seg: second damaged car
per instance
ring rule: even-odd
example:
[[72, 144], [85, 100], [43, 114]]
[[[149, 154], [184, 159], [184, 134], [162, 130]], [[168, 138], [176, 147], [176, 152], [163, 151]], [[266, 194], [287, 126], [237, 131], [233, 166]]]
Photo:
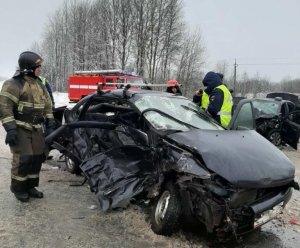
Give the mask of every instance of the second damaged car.
[[72, 166], [72, 172], [81, 172], [87, 179], [91, 189], [96, 195], [100, 208], [104, 211], [115, 208], [127, 206], [132, 200], [148, 202], [151, 209], [151, 228], [156, 234], [170, 235], [180, 227], [186, 216], [204, 224], [208, 233], [213, 233], [222, 238], [233, 235], [240, 235], [258, 227], [275, 217], [284, 207], [291, 197], [293, 188], [300, 189], [294, 180], [295, 168], [288, 158], [277, 148], [251, 128], [255, 128], [252, 102], [245, 100], [240, 102], [233, 117], [229, 130], [225, 130], [203, 112], [198, 112], [198, 106], [185, 97], [160, 92], [143, 90], [133, 91], [126, 89], [95, 93], [83, 99], [75, 105], [73, 109], [65, 113], [66, 123], [45, 139], [48, 143], [65, 155], [66, 159]]

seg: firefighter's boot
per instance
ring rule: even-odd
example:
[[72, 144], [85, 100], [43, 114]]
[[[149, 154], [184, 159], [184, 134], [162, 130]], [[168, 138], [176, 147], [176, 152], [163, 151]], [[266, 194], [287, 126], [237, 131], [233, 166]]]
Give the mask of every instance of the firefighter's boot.
[[19, 201], [24, 202], [28, 202], [29, 200], [29, 194], [26, 192], [17, 192], [13, 194], [15, 195], [15, 196]]
[[30, 196], [36, 198], [43, 198], [44, 194], [43, 196], [43, 192], [38, 191], [36, 188], [32, 188], [28, 190], [29, 197]]
[[12, 187], [10, 188], [12, 192], [19, 201], [24, 202], [28, 202], [29, 200], [29, 194], [26, 192], [17, 192], [12, 189]]

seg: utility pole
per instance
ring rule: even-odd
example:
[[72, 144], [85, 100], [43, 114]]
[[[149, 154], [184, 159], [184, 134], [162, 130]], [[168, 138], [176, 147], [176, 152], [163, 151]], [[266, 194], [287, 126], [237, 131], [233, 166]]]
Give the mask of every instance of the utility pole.
[[234, 69], [234, 80], [233, 84], [234, 83], [233, 88], [234, 92], [233, 90], [233, 94], [235, 97], [236, 89], [236, 75], [237, 65], [236, 60], [235, 58]]

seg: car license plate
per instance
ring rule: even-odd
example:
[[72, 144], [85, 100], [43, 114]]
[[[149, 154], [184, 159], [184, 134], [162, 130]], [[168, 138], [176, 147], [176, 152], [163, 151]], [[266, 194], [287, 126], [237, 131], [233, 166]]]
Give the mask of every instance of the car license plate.
[[273, 207], [273, 209], [267, 210], [266, 211], [262, 213], [260, 218], [256, 218], [254, 222], [254, 228], [256, 228], [264, 224], [273, 219], [279, 214], [281, 213], [284, 207], [283, 202]]

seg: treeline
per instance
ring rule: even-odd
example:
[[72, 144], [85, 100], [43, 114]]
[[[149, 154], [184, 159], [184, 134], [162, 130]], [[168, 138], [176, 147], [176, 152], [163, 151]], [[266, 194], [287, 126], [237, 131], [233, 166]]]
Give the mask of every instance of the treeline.
[[164, 83], [170, 79], [177, 79], [182, 85], [184, 95], [191, 95], [198, 88], [203, 76], [202, 69], [204, 61], [204, 46], [201, 40], [201, 35], [199, 31], [190, 31], [184, 21], [182, 0], [80, 0], [66, 0], [54, 15], [50, 17], [45, 29], [44, 39], [41, 45], [35, 45], [35, 50], [41, 53], [45, 60], [44, 64], [45, 76], [52, 82], [54, 90], [61, 91], [66, 91], [68, 75], [76, 70], [113, 69], [121, 69], [136, 73], [143, 77], [148, 83]]
[[[39, 44], [34, 44], [32, 49], [42, 55], [45, 60], [44, 67], [45, 75], [52, 84], [54, 91], [66, 91], [68, 75], [77, 70], [116, 69], [121, 69], [139, 74], [149, 83], [164, 83], [170, 79], [177, 79], [182, 85], [183, 94], [190, 98], [196, 90], [202, 87], [201, 83], [204, 75], [205, 47], [199, 30], [191, 30], [184, 20], [182, 0], [65, 0], [60, 7], [49, 19], [45, 29], [43, 42]], [[300, 93], [300, 79], [285, 79], [276, 84], [258, 75], [250, 78], [246, 73], [237, 78], [235, 86], [233, 75], [233, 66], [224, 63], [210, 69], [225, 74], [224, 82], [235, 91], [235, 95], [245, 96], [249, 93], [256, 94], [260, 92], [282, 91]]]
[[267, 78], [263, 77], [258, 74], [250, 78], [247, 73], [243, 73], [240, 77], [238, 74], [236, 78], [236, 82], [234, 85], [234, 76], [233, 69], [226, 63], [221, 63], [216, 65], [215, 71], [219, 72], [225, 75], [223, 81], [230, 89], [234, 90], [234, 96], [241, 96], [245, 97], [250, 94], [254, 97], [256, 97], [258, 93], [281, 92], [300, 93], [300, 79], [295, 79], [287, 78], [283, 79], [279, 82], [276, 83], [271, 81]]
[[256, 76], [251, 78], [245, 77], [237, 81], [236, 85], [235, 90], [236, 95], [243, 96], [245, 96], [250, 93], [255, 97], [256, 97], [258, 93], [280, 92], [300, 93], [300, 79], [285, 79], [278, 83], [273, 83], [268, 80], [267, 79]]

